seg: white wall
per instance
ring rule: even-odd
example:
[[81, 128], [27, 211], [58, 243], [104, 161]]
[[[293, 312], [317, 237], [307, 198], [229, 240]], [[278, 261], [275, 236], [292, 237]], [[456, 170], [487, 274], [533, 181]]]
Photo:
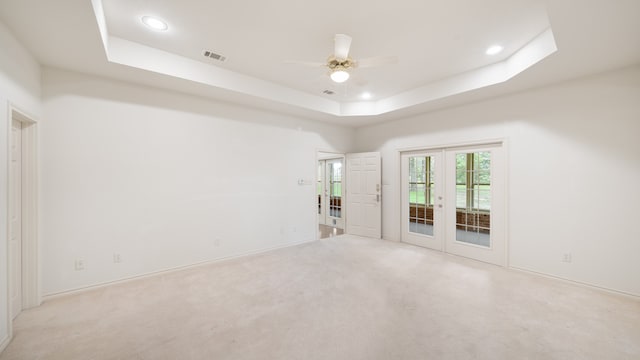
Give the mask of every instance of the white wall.
[[[46, 118], [41, 125], [42, 203], [43, 291], [45, 295], [205, 261], [313, 240], [316, 235], [315, 186], [298, 184], [298, 178], [314, 184], [316, 150], [348, 151], [354, 140], [354, 130], [316, 123], [179, 94], [58, 70], [46, 69], [43, 74], [43, 107]], [[74, 262], [79, 259], [85, 262], [85, 271], [74, 271]], [[122, 263], [113, 263], [113, 253], [121, 254]]]
[[[500, 138], [507, 139], [508, 145], [509, 262], [512, 266], [640, 296], [640, 227], [637, 222], [640, 217], [640, 78], [640, 66], [625, 69], [465, 106], [448, 109], [394, 122], [358, 129], [356, 133], [357, 151], [382, 151], [383, 171], [383, 237], [392, 240], [400, 240], [399, 148], [433, 146]], [[572, 252], [573, 263], [561, 263], [562, 253]]]
[[41, 109], [40, 98], [40, 66], [27, 51], [13, 36], [4, 24], [0, 21], [0, 71], [0, 230], [0, 277], [0, 345], [8, 338], [8, 314], [7, 305], [8, 299], [7, 258], [7, 208], [8, 178], [7, 169], [9, 130], [11, 119], [9, 106], [17, 108], [35, 118], [39, 117]]
[[[635, 226], [640, 202], [640, 104], [640, 66], [514, 95], [357, 130], [321, 124], [173, 93], [52, 69], [44, 71], [44, 108], [41, 108], [39, 65], [0, 22], [0, 250], [0, 293], [0, 344], [8, 336], [7, 287], [7, 148], [10, 104], [40, 120], [41, 206], [40, 242], [43, 255], [43, 291], [45, 295], [180, 266], [311, 240], [315, 237], [315, 187], [297, 185], [298, 178], [315, 179], [315, 151], [382, 151], [383, 160], [383, 236], [394, 241], [400, 238], [398, 148], [441, 145], [503, 137], [509, 142], [509, 253], [511, 266], [640, 295], [640, 227]], [[562, 252], [572, 252], [572, 264], [560, 263]], [[84, 259], [86, 270], [74, 271], [74, 260]], [[113, 253], [119, 253], [123, 263], [113, 264]]]

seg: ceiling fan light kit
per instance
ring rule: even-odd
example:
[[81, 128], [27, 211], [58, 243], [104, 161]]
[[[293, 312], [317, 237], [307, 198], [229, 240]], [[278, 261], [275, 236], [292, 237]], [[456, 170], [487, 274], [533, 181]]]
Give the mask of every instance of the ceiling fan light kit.
[[349, 52], [352, 39], [350, 36], [343, 34], [336, 34], [334, 38], [334, 53], [328, 57], [326, 63], [317, 63], [297, 61], [287, 61], [290, 63], [297, 63], [305, 65], [328, 67], [331, 80], [337, 83], [342, 83], [348, 80], [350, 76], [349, 70], [359, 67], [372, 67], [397, 63], [397, 57], [393, 56], [368, 58], [355, 61], [349, 56]]
[[349, 79], [350, 75], [346, 70], [342, 68], [338, 68], [331, 73], [330, 76], [333, 81], [337, 83], [342, 83]]
[[342, 83], [349, 79], [350, 75], [347, 70], [356, 66], [352, 59], [348, 57], [344, 59], [338, 59], [334, 54], [328, 58], [326, 66], [330, 69], [330, 77], [334, 82], [338, 83]]

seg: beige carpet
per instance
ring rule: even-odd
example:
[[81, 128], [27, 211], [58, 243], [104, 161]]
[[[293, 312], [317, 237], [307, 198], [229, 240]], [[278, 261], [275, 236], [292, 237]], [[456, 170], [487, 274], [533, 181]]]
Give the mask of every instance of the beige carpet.
[[640, 359], [640, 301], [439, 253], [408, 245], [344, 235], [290, 248], [126, 283], [49, 301], [40, 307], [23, 312], [15, 322], [15, 337], [0, 359], [382, 359]]

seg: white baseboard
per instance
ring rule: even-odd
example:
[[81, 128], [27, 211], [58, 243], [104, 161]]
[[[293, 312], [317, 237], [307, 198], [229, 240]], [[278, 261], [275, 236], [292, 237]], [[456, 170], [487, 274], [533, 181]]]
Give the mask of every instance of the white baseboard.
[[[543, 277], [554, 280], [600, 291], [623, 296], [637, 300], [640, 299], [640, 294], [636, 294], [619, 290], [596, 285], [584, 282], [573, 280], [542, 272], [519, 267], [508, 265], [502, 268], [517, 271]], [[426, 248], [422, 247], [425, 249], [447, 255], [454, 256], [458, 256], [462, 258], [478, 261], [470, 258], [448, 253], [444, 251]], [[383, 239], [390, 241], [396, 241], [391, 239]], [[397, 242], [403, 243], [401, 241], [397, 241]]]
[[42, 302], [56, 298], [63, 297], [88, 291], [113, 285], [125, 283], [132, 281], [161, 275], [198, 267], [248, 256], [255, 255], [276, 250], [300, 245], [316, 241], [314, 238], [313, 240], [307, 240], [271, 247], [242, 253], [185, 265], [150, 272], [109, 281], [81, 287], [44, 295], [42, 299]]
[[600, 291], [617, 295], [619, 295], [637, 300], [640, 299], [640, 294], [636, 294], [623, 291], [595, 285], [584, 282], [569, 279], [545, 273], [524, 268], [510, 266], [506, 268], [508, 269], [526, 273], [547, 278], [562, 282], [571, 284], [586, 288]]
[[0, 342], [0, 353], [2, 353], [6, 348], [8, 346], [12, 339], [12, 337], [8, 335], [5, 339]]
[[[215, 263], [258, 254], [317, 241], [318, 240], [306, 240], [288, 244], [256, 250], [191, 264], [160, 270], [110, 281], [67, 290], [55, 293], [47, 294], [43, 297], [43, 302], [47, 300], [83, 292], [136, 280], [160, 275], [197, 267], [204, 266]], [[506, 269], [523, 272], [580, 286], [632, 298], [636, 300], [640, 298], [640, 294], [635, 294], [582, 282], [564, 278], [557, 276], [529, 269], [512, 266], [508, 266]], [[12, 340], [8, 337], [0, 346], [0, 351]], [[382, 239], [388, 241], [401, 242], [395, 239]]]

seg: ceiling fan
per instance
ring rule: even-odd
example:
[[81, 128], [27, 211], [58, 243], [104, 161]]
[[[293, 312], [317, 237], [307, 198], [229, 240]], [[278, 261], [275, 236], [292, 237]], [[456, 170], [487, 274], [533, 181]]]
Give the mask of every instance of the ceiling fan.
[[334, 53], [330, 55], [325, 63], [297, 61], [286, 61], [289, 63], [294, 63], [319, 67], [326, 67], [330, 70], [329, 75], [332, 80], [337, 83], [342, 83], [349, 79], [350, 75], [349, 71], [355, 68], [360, 68], [373, 67], [397, 63], [397, 56], [386, 56], [374, 57], [357, 60], [352, 59], [349, 55], [350, 46], [352, 41], [350, 36], [343, 34], [336, 34], [334, 38]]

